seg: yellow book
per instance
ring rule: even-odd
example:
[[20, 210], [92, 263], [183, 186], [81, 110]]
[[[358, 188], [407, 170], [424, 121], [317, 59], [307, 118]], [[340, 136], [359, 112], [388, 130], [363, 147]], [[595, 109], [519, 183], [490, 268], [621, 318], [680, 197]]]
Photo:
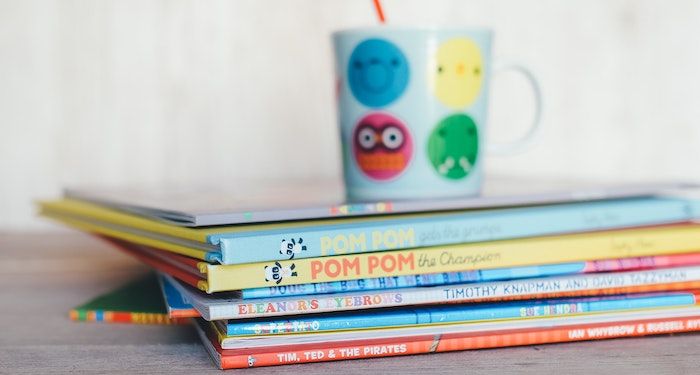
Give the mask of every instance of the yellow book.
[[[197, 262], [195, 267], [202, 277], [197, 286], [208, 293], [250, 288], [339, 281], [369, 278], [450, 272], [571, 262], [697, 252], [700, 247], [700, 225], [688, 224], [675, 226], [621, 230], [570, 235], [421, 248], [417, 249], [282, 261], [231, 265], [215, 265], [205, 262]], [[152, 256], [160, 251], [128, 246], [133, 251]]]
[[[233, 241], [244, 242], [243, 238], [248, 237], [252, 234], [267, 234], [267, 240], [274, 245], [269, 252], [277, 260], [285, 257], [279, 253], [281, 241], [277, 238], [288, 237], [290, 233], [296, 234], [306, 228], [333, 227], [340, 225], [354, 225], [360, 223], [382, 223], [387, 221], [410, 220], [426, 217], [433, 219], [444, 217], [450, 219], [455, 213], [423, 213], [392, 215], [390, 219], [383, 217], [359, 217], [311, 220], [233, 225], [210, 227], [185, 227], [125, 212], [89, 202], [65, 198], [59, 200], [39, 202], [40, 214], [88, 232], [105, 235], [199, 259], [227, 264], [245, 263], [247, 259], [241, 259], [253, 249], [245, 245], [240, 245]], [[404, 244], [415, 246], [415, 237]], [[327, 250], [324, 255], [335, 255]]]

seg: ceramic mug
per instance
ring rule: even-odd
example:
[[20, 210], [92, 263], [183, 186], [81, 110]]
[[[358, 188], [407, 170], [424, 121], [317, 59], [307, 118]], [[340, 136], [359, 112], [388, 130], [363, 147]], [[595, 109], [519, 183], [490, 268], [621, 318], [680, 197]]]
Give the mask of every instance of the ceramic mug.
[[[494, 66], [491, 53], [493, 34], [490, 29], [460, 28], [415, 29], [411, 28], [373, 27], [340, 31], [333, 34], [336, 68], [339, 122], [341, 130], [345, 184], [348, 198], [355, 201], [471, 196], [480, 194], [483, 180], [483, 161], [485, 151], [503, 154], [522, 149], [534, 139], [540, 122], [541, 98], [539, 87], [533, 74], [524, 66], [517, 64]], [[492, 74], [505, 69], [522, 73], [531, 85], [535, 96], [535, 115], [531, 127], [519, 140], [506, 144], [494, 144], [484, 147], [490, 81]]]

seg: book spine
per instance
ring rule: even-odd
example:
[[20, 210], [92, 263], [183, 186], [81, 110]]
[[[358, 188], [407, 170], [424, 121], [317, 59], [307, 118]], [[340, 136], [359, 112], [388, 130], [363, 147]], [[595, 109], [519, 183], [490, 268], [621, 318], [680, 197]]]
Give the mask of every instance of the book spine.
[[74, 321], [93, 322], [118, 323], [139, 324], [157, 324], [161, 325], [182, 324], [189, 323], [189, 319], [183, 318], [176, 318], [170, 317], [166, 314], [156, 313], [123, 312], [115, 311], [91, 310], [70, 310], [69, 315], [70, 319]]
[[323, 316], [314, 315], [307, 319], [302, 318], [278, 320], [264, 319], [251, 322], [229, 323], [226, 327], [226, 336], [269, 335], [282, 335], [311, 332], [352, 330], [374, 328], [388, 328], [415, 325], [479, 322], [495, 320], [576, 315], [580, 314], [680, 306], [692, 306], [697, 302], [693, 293], [661, 293], [645, 295], [629, 295], [600, 298], [557, 299], [553, 300], [477, 305], [457, 305], [417, 309], [403, 309], [379, 312], [361, 312]]
[[472, 270], [500, 268], [618, 258], [623, 258], [697, 252], [700, 247], [700, 224], [667, 227], [612, 231], [570, 235], [443, 246], [439, 247], [305, 259], [299, 259], [267, 263], [257, 263], [234, 265], [208, 265], [200, 271], [207, 273], [207, 282], [199, 286], [208, 292], [239, 290], [249, 288], [350, 280], [380, 277], [468, 271]]
[[370, 339], [365, 343], [356, 343], [340, 347], [335, 346], [296, 350], [261, 352], [251, 354], [221, 355], [221, 368], [226, 369], [270, 366], [368, 358], [373, 358], [492, 348], [607, 339], [700, 331], [700, 317], [648, 319], [607, 323], [570, 325], [561, 327], [479, 332], [468, 334], [454, 334], [436, 335], [431, 338], [422, 337], [403, 339], [398, 337], [395, 341], [375, 343]]
[[700, 266], [623, 272], [577, 275], [506, 281], [406, 289], [402, 290], [374, 292], [356, 292], [331, 295], [288, 297], [248, 301], [243, 300], [233, 301], [220, 309], [210, 310], [212, 320], [282, 316], [293, 314], [303, 314], [416, 305], [516, 300], [542, 298], [583, 296], [700, 289]]
[[416, 275], [374, 278], [345, 281], [290, 285], [286, 286], [244, 289], [241, 293], [243, 299], [253, 299], [274, 297], [327, 294], [361, 291], [397, 289], [421, 286], [447, 285], [471, 282], [487, 281], [480, 276], [481, 271], [466, 271], [449, 273]]
[[281, 365], [326, 362], [342, 360], [375, 358], [428, 353], [432, 351], [435, 339], [425, 339], [414, 341], [398, 341], [394, 343], [366, 344], [358, 344], [340, 348], [336, 347], [326, 348], [321, 347], [309, 350], [292, 350], [276, 352], [258, 353], [247, 355], [241, 355], [221, 356], [221, 369], [236, 369], [254, 367], [265, 367]]
[[689, 203], [681, 200], [639, 200], [585, 203], [570, 205], [528, 208], [507, 209], [490, 212], [474, 212], [416, 217], [400, 220], [368, 220], [358, 224], [330, 225], [305, 229], [301, 228], [254, 232], [246, 234], [219, 234], [209, 236], [208, 242], [220, 245], [223, 264], [239, 264], [281, 260], [311, 258], [366, 252], [375, 252], [411, 248], [539, 236], [659, 224], [686, 221], [693, 219]]
[[381, 290], [456, 284], [462, 283], [494, 281], [585, 273], [619, 271], [661, 267], [668, 267], [700, 264], [700, 253], [664, 256], [642, 257], [569, 263], [486, 270], [433, 274], [386, 277], [322, 283], [301, 284], [260, 288], [245, 289], [240, 292], [243, 299], [250, 299], [301, 295], [338, 293], [358, 291]]

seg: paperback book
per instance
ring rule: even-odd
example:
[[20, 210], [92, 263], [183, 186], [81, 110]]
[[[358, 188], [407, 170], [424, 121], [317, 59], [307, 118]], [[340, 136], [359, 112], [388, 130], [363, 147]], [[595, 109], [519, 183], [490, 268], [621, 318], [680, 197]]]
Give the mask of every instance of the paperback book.
[[235, 337], [245, 338], [276, 335], [281, 336], [329, 331], [352, 331], [376, 328], [385, 328], [487, 321], [537, 318], [597, 313], [615, 311], [654, 309], [695, 305], [697, 298], [696, 293], [686, 292], [666, 292], [660, 293], [619, 295], [602, 297], [594, 297], [489, 303], [452, 304], [448, 305], [384, 309], [368, 311], [358, 311], [342, 313], [329, 313], [286, 317], [281, 319], [256, 319], [250, 320], [214, 321], [221, 336], [226, 338]]
[[464, 325], [448, 325], [427, 330], [423, 327], [402, 329], [402, 332], [372, 337], [349, 336], [343, 340], [302, 344], [282, 344], [275, 346], [239, 349], [223, 349], [213, 328], [203, 320], [198, 320], [196, 326], [203, 343], [217, 367], [225, 369], [272, 366], [281, 365], [421, 354], [465, 350], [605, 339], [699, 331], [700, 327], [700, 309], [692, 308], [652, 310], [618, 313], [607, 313], [566, 318], [534, 319], [522, 321], [510, 321], [495, 323], [480, 323]]
[[502, 320], [434, 325], [422, 325], [402, 327], [368, 329], [364, 330], [319, 332], [304, 334], [272, 336], [230, 337], [221, 336], [214, 325], [209, 321], [213, 333], [217, 335], [219, 343], [223, 349], [258, 349], [271, 346], [294, 345], [323, 344], [327, 345], [350, 340], [369, 339], [387, 339], [427, 334], [440, 335], [457, 332], [475, 332], [488, 330], [540, 328], [544, 326], [552, 327], [563, 324], [575, 324], [579, 321], [596, 321], [595, 316], [608, 317], [612, 315], [620, 317], [628, 317], [647, 312], [649, 317], [654, 318], [666, 316], [666, 314], [676, 314], [683, 311], [694, 311], [696, 316], [699, 308], [696, 304], [696, 306], [623, 311], [594, 314], [586, 314], [574, 316], [548, 317], [525, 319]]

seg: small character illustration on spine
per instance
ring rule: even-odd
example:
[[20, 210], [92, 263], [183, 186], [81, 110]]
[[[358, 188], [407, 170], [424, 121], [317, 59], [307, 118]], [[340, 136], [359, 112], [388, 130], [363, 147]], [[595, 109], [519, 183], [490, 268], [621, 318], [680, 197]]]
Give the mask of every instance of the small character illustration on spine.
[[295, 270], [295, 264], [292, 264], [288, 267], [282, 266], [279, 262], [275, 262], [273, 266], [265, 266], [264, 270], [265, 274], [265, 281], [269, 282], [274, 280], [276, 284], [280, 284], [285, 277], [293, 277], [297, 276], [297, 272]]
[[299, 237], [296, 241], [293, 237], [289, 241], [285, 239], [281, 240], [280, 250], [280, 254], [287, 256], [290, 260], [294, 258], [295, 255], [307, 250], [307, 246], [303, 244], [303, 238]]

